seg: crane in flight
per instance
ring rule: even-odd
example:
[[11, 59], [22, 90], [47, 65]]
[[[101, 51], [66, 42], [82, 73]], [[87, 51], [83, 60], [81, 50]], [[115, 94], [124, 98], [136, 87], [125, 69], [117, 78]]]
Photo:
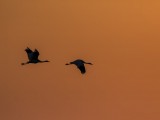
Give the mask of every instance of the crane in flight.
[[77, 67], [83, 75], [86, 71], [84, 63], [85, 64], [94, 65], [92, 63], [86, 62], [80, 59], [78, 59], [72, 62], [64, 64], [66, 65], [70, 65], [73, 64], [77, 66]]
[[29, 61], [25, 62], [26, 63], [21, 63], [21, 65], [24, 65], [32, 63], [37, 64], [35, 63], [39, 63], [50, 62], [48, 60], [44, 60], [42, 61], [38, 59], [39, 53], [37, 49], [36, 48], [33, 52], [30, 48], [27, 47], [25, 50], [28, 56]]

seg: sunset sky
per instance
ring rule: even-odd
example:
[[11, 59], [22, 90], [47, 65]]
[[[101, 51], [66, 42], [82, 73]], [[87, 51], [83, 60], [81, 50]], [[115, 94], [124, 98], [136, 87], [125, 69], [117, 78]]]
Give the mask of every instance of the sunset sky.
[[[1, 57], [0, 68], [0, 120], [160, 120], [160, 0], [0, 0], [0, 53]], [[25, 51], [25, 47], [30, 47], [33, 51], [36, 47], [40, 53], [39, 59], [43, 60], [49, 60], [49, 63], [33, 64], [22, 66], [21, 63], [28, 60]], [[87, 72], [83, 76], [74, 65], [68, 66], [64, 64], [79, 58], [87, 62], [91, 62], [95, 65], [86, 65]]]

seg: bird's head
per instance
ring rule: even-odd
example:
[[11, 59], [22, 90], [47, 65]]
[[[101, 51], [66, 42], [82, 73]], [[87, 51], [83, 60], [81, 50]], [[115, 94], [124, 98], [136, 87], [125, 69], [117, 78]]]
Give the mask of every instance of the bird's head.
[[25, 63], [21, 63], [21, 65], [25, 65]]

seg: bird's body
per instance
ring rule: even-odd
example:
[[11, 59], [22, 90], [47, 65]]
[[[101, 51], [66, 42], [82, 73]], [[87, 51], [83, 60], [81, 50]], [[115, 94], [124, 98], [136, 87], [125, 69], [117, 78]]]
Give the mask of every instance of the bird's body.
[[85, 66], [84, 64], [88, 64], [92, 65], [92, 63], [89, 63], [84, 61], [80, 59], [78, 59], [74, 61], [66, 64], [66, 65], [70, 65], [73, 64], [77, 66], [77, 67], [81, 72], [83, 75], [86, 71]]
[[37, 63], [50, 62], [47, 60], [42, 61], [38, 59], [39, 53], [37, 49], [36, 48], [34, 52], [29, 48], [27, 47], [25, 50], [28, 56], [29, 61], [25, 63], [22, 63], [22, 65], [29, 64], [30, 63], [34, 63], [35, 64]]

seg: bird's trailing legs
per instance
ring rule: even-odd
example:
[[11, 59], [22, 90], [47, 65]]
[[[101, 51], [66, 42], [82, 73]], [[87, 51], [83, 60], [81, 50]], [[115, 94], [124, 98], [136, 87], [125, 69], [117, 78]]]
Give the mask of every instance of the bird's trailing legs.
[[83, 62], [86, 64], [94, 65], [91, 63]]

